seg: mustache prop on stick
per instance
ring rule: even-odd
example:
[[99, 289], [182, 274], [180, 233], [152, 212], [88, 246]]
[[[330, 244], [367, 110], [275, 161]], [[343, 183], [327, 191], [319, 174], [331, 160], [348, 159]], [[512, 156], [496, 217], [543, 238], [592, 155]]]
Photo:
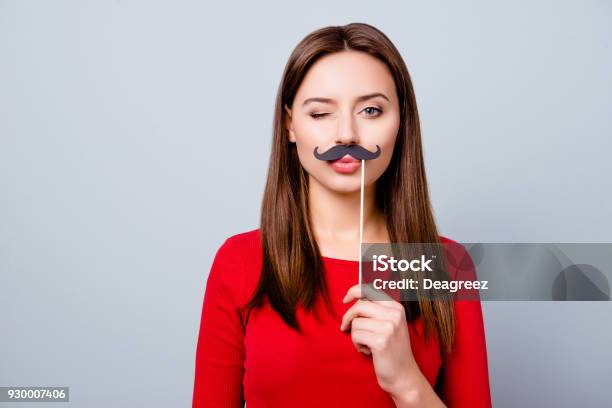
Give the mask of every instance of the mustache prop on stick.
[[341, 158], [348, 154], [354, 158], [361, 161], [360, 203], [360, 218], [359, 222], [360, 226], [359, 231], [359, 284], [362, 285], [362, 265], [363, 261], [362, 256], [363, 230], [364, 186], [365, 188], [365, 161], [375, 159], [379, 157], [381, 153], [380, 146], [376, 145], [377, 149], [375, 152], [371, 152], [360, 145], [354, 144], [349, 145], [336, 145], [332, 147], [325, 152], [321, 153], [318, 152], [318, 145], [314, 150], [314, 155], [317, 159], [327, 161], [333, 161]]
[[360, 145], [354, 144], [349, 145], [336, 145], [332, 147], [325, 152], [321, 153], [318, 152], [318, 145], [314, 150], [314, 155], [317, 159], [327, 161], [333, 161], [341, 158], [348, 154], [358, 160], [370, 160], [375, 159], [380, 156], [381, 152], [380, 146], [376, 145], [377, 149], [375, 152], [371, 152]]

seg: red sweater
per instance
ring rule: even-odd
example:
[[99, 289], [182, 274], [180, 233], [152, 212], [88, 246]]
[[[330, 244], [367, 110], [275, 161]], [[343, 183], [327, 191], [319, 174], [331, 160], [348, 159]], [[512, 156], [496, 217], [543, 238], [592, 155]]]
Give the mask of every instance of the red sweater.
[[[330, 296], [338, 313], [338, 320], [329, 314], [321, 314], [319, 320], [302, 308], [297, 308], [297, 317], [304, 331], [303, 336], [287, 326], [266, 300], [262, 309], [253, 309], [244, 328], [245, 315], [237, 310], [253, 292], [260, 274], [261, 248], [259, 229], [229, 237], [217, 251], [206, 285], [196, 355], [193, 408], [243, 407], [246, 400], [247, 408], [301, 407], [395, 407], [391, 397], [378, 385], [371, 357], [358, 352], [351, 341], [350, 331], [340, 332], [340, 318], [354, 302], [342, 303], [348, 288], [358, 283], [358, 262], [323, 257]], [[455, 301], [456, 319], [456, 348], [445, 367], [441, 366], [440, 347], [436, 340], [424, 341], [421, 317], [408, 326], [413, 354], [422, 372], [433, 387], [440, 375], [442, 400], [450, 407], [491, 407], [488, 375], [487, 356], [481, 306], [479, 301]], [[443, 237], [442, 241], [455, 242]]]

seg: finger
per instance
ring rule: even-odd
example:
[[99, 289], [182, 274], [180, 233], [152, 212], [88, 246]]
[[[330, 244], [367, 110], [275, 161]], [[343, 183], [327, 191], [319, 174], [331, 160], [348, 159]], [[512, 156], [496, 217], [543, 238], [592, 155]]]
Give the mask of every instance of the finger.
[[352, 305], [345, 313], [342, 318], [340, 329], [343, 330], [347, 329], [352, 319], [358, 316], [373, 318], [377, 318], [383, 320], [388, 318], [389, 313], [393, 312], [393, 309], [381, 305], [370, 301], [362, 301]]
[[374, 332], [380, 334], [385, 334], [389, 335], [393, 333], [395, 326], [391, 321], [387, 320], [379, 320], [370, 318], [356, 317], [351, 321], [351, 330], [361, 330]]
[[366, 299], [374, 302], [383, 304], [393, 302], [398, 303], [385, 292], [374, 288], [371, 284], [358, 284], [351, 287], [347, 292], [345, 296], [342, 301], [343, 303], [347, 303], [353, 300], [358, 299]]
[[357, 346], [357, 351], [359, 351], [361, 353], [367, 355], [365, 356], [370, 356], [372, 355], [372, 351], [368, 348], [366, 346], [358, 345]]
[[364, 354], [368, 356], [372, 355], [371, 354], [371, 350], [368, 348], [364, 346], [359, 346], [358, 351], [359, 351]]
[[351, 338], [354, 345], [359, 351], [359, 347], [367, 347], [371, 351], [376, 349], [377, 344], [379, 344], [378, 339], [379, 335], [373, 332], [368, 331], [364, 330], [355, 330], [351, 332]]
[[353, 319], [357, 317], [362, 317], [391, 322], [395, 326], [399, 326], [406, 323], [405, 311], [402, 306], [399, 308], [382, 306], [379, 304], [366, 300], [352, 305], [345, 313], [342, 318], [340, 330], [344, 331], [349, 327]]
[[357, 350], [361, 353], [365, 355], [371, 355], [371, 351], [367, 346], [359, 345], [359, 344], [355, 346]]

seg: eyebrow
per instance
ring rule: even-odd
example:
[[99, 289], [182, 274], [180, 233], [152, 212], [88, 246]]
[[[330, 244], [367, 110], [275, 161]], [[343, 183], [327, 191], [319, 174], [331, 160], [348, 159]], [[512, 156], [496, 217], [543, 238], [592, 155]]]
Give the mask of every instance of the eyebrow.
[[[357, 102], [361, 102], [375, 97], [381, 97], [389, 101], [388, 97], [382, 93], [378, 92], [374, 93], [373, 93], [360, 96], [356, 99]], [[329, 98], [318, 97], [315, 97], [304, 100], [302, 107], [311, 102], [333, 103], [333, 99]]]

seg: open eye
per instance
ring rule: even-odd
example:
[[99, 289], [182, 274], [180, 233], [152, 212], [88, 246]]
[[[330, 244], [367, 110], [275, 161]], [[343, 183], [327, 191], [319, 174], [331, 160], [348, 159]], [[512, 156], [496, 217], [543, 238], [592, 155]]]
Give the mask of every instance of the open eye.
[[375, 117], [380, 115], [381, 113], [382, 115], [382, 109], [375, 107], [370, 106], [363, 109], [364, 110], [362, 111], [366, 113], [366, 116], [370, 116]]

